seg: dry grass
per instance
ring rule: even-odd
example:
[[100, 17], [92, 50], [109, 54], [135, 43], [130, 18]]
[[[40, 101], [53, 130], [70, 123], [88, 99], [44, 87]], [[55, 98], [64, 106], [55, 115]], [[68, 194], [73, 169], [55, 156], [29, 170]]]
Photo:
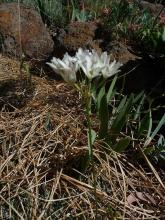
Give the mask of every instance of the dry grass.
[[[119, 155], [108, 149], [104, 149], [101, 143], [96, 142], [94, 147], [95, 165], [94, 169], [97, 182], [96, 196], [94, 196], [93, 181], [93, 177], [90, 166], [83, 175], [78, 170], [80, 159], [84, 156], [87, 151], [86, 125], [80, 98], [70, 87], [63, 83], [49, 80], [35, 76], [33, 78], [33, 85], [31, 89], [25, 88], [18, 76], [14, 75], [15, 81], [15, 87], [6, 87], [6, 93], [1, 96], [0, 134], [0, 219], [90, 219], [165, 219], [165, 191], [163, 186], [153, 173], [147, 167], [143, 168], [136, 162], [128, 160], [125, 156]], [[10, 101], [13, 94], [15, 99], [19, 98], [27, 100], [21, 104], [13, 101], [12, 103], [5, 101], [10, 97]], [[163, 171], [158, 171], [157, 175], [161, 176], [161, 181], [164, 182], [164, 175]], [[3, 85], [8, 81], [1, 81], [0, 87], [4, 89]]]

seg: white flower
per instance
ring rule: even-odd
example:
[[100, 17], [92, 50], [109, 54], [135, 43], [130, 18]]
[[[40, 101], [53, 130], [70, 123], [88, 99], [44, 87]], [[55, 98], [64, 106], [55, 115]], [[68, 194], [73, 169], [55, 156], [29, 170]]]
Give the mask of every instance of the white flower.
[[91, 53], [89, 50], [84, 50], [81, 48], [79, 48], [77, 53], [76, 54], [77, 61], [79, 65], [83, 71], [86, 76], [87, 76], [89, 80], [91, 80], [96, 77], [100, 75], [101, 73], [101, 66], [99, 64], [99, 57], [97, 53], [96, 53], [93, 49]]
[[104, 78], [106, 78], [110, 77], [119, 72], [120, 72], [119, 68], [124, 64], [119, 63], [121, 62], [116, 62], [116, 60], [115, 60], [112, 62], [110, 62], [110, 56], [108, 56], [107, 52], [103, 52], [100, 57], [100, 60], [99, 61], [101, 68], [102, 66], [101, 71], [101, 72]]
[[81, 48], [80, 47], [78, 51], [76, 54], [77, 61], [79, 64], [85, 75], [91, 80], [96, 77], [100, 75], [103, 75], [104, 78], [108, 78], [117, 73], [121, 70], [118, 69], [123, 65], [120, 63], [115, 61], [115, 59], [111, 64], [110, 62], [110, 58], [107, 53], [108, 52], [104, 52], [99, 56], [95, 50], [92, 50], [91, 52], [88, 50], [84, 50]]
[[63, 79], [67, 82], [74, 82], [72, 83], [76, 82], [76, 72], [77, 72], [79, 67], [77, 61], [78, 60], [74, 57], [69, 56], [68, 53], [66, 53], [61, 61], [60, 59], [53, 57], [50, 64], [48, 61], [47, 63], [57, 74], [61, 75]]
[[113, 62], [108, 65], [105, 65], [102, 69], [102, 74], [104, 78], [108, 78], [121, 71], [118, 69], [124, 64], [119, 63], [121, 62], [116, 62], [116, 60], [113, 61]]
[[76, 82], [76, 74], [80, 67], [84, 73], [89, 80], [91, 81], [92, 79], [101, 75], [105, 78], [111, 77], [113, 75], [119, 72], [119, 68], [123, 65], [120, 63], [115, 61], [115, 59], [111, 64], [110, 62], [110, 58], [107, 53], [108, 52], [104, 52], [100, 55], [94, 50], [90, 51], [88, 50], [84, 50], [81, 48], [79, 48], [78, 51], [74, 57], [69, 56], [68, 53], [65, 54], [62, 60], [61, 60], [57, 58], [52, 58], [51, 63], [47, 63], [57, 74], [61, 75], [66, 82]]
[[100, 57], [100, 63], [104, 66], [109, 65], [110, 61], [110, 59], [107, 53], [108, 52], [103, 52]]

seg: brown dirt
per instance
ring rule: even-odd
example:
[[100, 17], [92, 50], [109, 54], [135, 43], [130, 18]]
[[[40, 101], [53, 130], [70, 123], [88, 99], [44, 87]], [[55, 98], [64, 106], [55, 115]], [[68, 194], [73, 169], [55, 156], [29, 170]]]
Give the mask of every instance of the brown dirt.
[[[21, 197], [22, 205], [24, 209], [23, 215], [27, 214], [30, 219], [37, 219], [48, 206], [50, 212], [54, 209], [54, 204], [51, 200], [58, 204], [61, 211], [58, 219], [66, 219], [68, 213], [72, 215], [74, 219], [113, 219], [155, 219], [164, 219], [164, 189], [156, 177], [150, 172], [147, 173], [141, 166], [134, 167], [124, 156], [118, 155], [111, 151], [107, 154], [102, 148], [103, 146], [98, 142], [94, 147], [94, 154], [97, 161], [94, 168], [97, 181], [97, 188], [96, 192], [98, 211], [98, 218], [95, 215], [96, 203], [92, 187], [93, 179], [93, 170], [90, 169], [86, 174], [82, 174], [79, 180], [75, 178], [75, 170], [87, 151], [87, 143], [85, 119], [80, 97], [71, 87], [60, 81], [51, 80], [44, 76], [40, 77], [35, 75], [32, 76], [32, 84], [30, 85], [27, 77], [24, 71], [20, 72], [20, 64], [18, 61], [1, 56], [0, 59], [0, 105], [1, 109], [0, 120], [0, 166], [1, 170], [0, 175], [1, 182], [0, 195], [0, 204], [5, 207], [6, 203], [2, 198], [19, 201]], [[41, 190], [49, 195], [40, 201], [38, 193]], [[27, 202], [28, 201], [34, 209], [28, 209]], [[28, 192], [26, 200], [21, 196]], [[65, 201], [61, 204], [59, 198]], [[49, 219], [57, 219], [55, 216]], [[3, 208], [0, 213], [4, 212]], [[21, 209], [18, 208], [21, 214]]]
[[[20, 71], [20, 62], [6, 57], [1, 56], [0, 61], [0, 89], [1, 93], [0, 98], [0, 106], [2, 114], [9, 116], [8, 121], [14, 117], [13, 126], [17, 127], [17, 121], [19, 125], [20, 118], [24, 118], [25, 120], [29, 120], [37, 114], [43, 114], [43, 123], [46, 123], [46, 120], [48, 120], [48, 127], [51, 129], [57, 126], [57, 124], [62, 123], [62, 129], [66, 130], [67, 136], [61, 131], [62, 139], [61, 138], [62, 143], [61, 150], [64, 154], [68, 154], [66, 160], [70, 160], [70, 157], [72, 153], [67, 150], [68, 153], [64, 152], [66, 150], [65, 145], [67, 141], [71, 142], [77, 139], [77, 143], [73, 146], [75, 152], [75, 146], [83, 146], [86, 141], [86, 129], [82, 127], [85, 119], [81, 105], [81, 100], [77, 93], [70, 86], [63, 82], [54, 80], [47, 79], [46, 77], [32, 76], [32, 84], [30, 85], [27, 77], [24, 71]], [[2, 124], [4, 124], [3, 116], [1, 119]], [[50, 113], [50, 122], [48, 119]]]

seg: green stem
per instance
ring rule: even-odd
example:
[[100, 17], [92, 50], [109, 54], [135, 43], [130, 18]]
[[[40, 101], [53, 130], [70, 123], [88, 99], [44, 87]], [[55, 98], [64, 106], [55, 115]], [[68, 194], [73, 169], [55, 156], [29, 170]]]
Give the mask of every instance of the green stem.
[[88, 144], [89, 156], [89, 160], [92, 164], [93, 162], [93, 153], [92, 138], [92, 131], [91, 116], [91, 96], [89, 96], [87, 102], [86, 112], [87, 118], [88, 132], [87, 130], [88, 134]]
[[91, 93], [91, 82], [89, 82], [89, 87], [87, 88], [89, 88], [87, 100], [86, 111], [87, 121], [88, 129], [87, 133], [88, 131], [88, 149], [89, 159], [89, 163], [91, 163], [93, 176], [93, 182], [94, 194], [96, 205], [96, 218], [97, 216], [98, 208], [96, 188], [96, 180], [94, 164], [93, 150], [92, 135], [92, 128], [91, 111], [92, 98]]

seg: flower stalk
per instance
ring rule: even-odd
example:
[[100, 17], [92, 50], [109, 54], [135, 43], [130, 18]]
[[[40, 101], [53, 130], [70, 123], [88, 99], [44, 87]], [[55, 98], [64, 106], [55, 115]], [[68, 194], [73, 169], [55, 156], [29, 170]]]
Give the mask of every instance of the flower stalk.
[[[57, 74], [61, 75], [64, 80], [69, 83], [73, 85], [80, 93], [84, 101], [85, 101], [86, 115], [88, 130], [87, 132], [88, 136], [88, 162], [93, 164], [93, 143], [95, 138], [93, 134], [92, 126], [91, 113], [91, 107], [92, 103], [93, 95], [97, 93], [97, 89], [104, 86], [107, 79], [120, 72], [119, 68], [123, 65], [117, 61], [110, 62], [110, 58], [107, 52], [103, 52], [100, 56], [95, 50], [90, 51], [79, 48], [75, 56], [71, 57], [68, 53], [65, 54], [62, 60], [54, 57], [51, 61], [47, 63]], [[98, 88], [98, 84], [99, 82], [99, 86]]]
[[91, 164], [92, 171], [93, 175], [93, 183], [94, 195], [96, 203], [96, 217], [97, 215], [97, 207], [98, 209], [97, 200], [96, 185], [97, 183], [95, 173], [94, 159], [93, 150], [93, 145], [96, 135], [96, 134], [92, 129], [92, 117], [91, 119], [92, 114], [91, 110], [92, 106], [92, 102], [95, 98], [98, 88], [104, 88], [107, 79], [120, 71], [119, 69], [122, 65], [121, 63], [114, 61], [110, 63], [110, 58], [106, 52], [104, 52], [100, 55], [94, 50], [91, 51], [80, 48], [74, 57], [69, 56], [66, 52], [63, 59], [61, 60], [57, 58], [52, 58], [51, 63], [47, 63], [57, 74], [61, 75], [63, 79], [67, 82], [72, 84], [81, 95], [83, 100], [85, 104], [85, 109], [87, 124], [88, 149], [88, 158], [85, 158], [83, 162], [83, 170], [86, 170], [89, 164]]
[[88, 83], [88, 88], [86, 104], [86, 115], [87, 123], [88, 131], [87, 129], [88, 145], [88, 165], [90, 162], [93, 175], [93, 188], [95, 200], [95, 206], [96, 210], [95, 214], [97, 218], [98, 208], [97, 195], [96, 190], [97, 182], [95, 172], [94, 159], [93, 150], [93, 146], [92, 129], [92, 120], [91, 118], [92, 114], [91, 110], [92, 102], [92, 96], [91, 92], [92, 90], [91, 88], [92, 84], [90, 80]]
[[92, 141], [92, 130], [91, 115], [91, 101], [92, 103], [91, 94], [91, 82], [89, 82], [89, 88], [87, 96], [89, 97], [87, 97], [86, 106], [86, 115], [88, 130], [87, 129], [88, 141], [89, 157], [89, 162], [92, 162], [93, 160], [93, 148], [92, 144], [93, 146]]

